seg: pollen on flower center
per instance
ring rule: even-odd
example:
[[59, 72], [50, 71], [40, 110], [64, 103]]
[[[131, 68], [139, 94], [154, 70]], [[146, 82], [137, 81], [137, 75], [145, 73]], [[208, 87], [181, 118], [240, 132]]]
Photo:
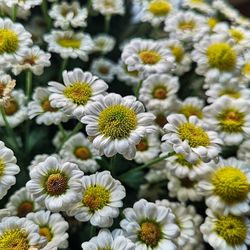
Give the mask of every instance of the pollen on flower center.
[[66, 48], [70, 48], [79, 49], [81, 45], [81, 41], [79, 39], [67, 38], [61, 38], [57, 40], [57, 43], [61, 46]]
[[15, 229], [11, 229], [4, 231], [2, 235], [0, 237], [0, 249], [3, 250], [28, 250], [29, 248], [28, 237], [25, 231], [21, 229], [17, 228]]
[[91, 86], [86, 83], [82, 82], [76, 82], [71, 85], [69, 85], [65, 88], [64, 93], [66, 97], [67, 97], [73, 102], [79, 105], [84, 105], [88, 102], [92, 95], [92, 91]]
[[0, 179], [2, 177], [5, 171], [5, 163], [0, 157]]
[[197, 116], [200, 120], [201, 119], [203, 118], [203, 114], [201, 110], [198, 108], [192, 105], [183, 105], [179, 111], [180, 113], [184, 115], [188, 118], [193, 115]]
[[196, 3], [196, 4], [200, 3], [204, 3], [204, 1], [202, 0], [191, 0], [192, 3]]
[[250, 75], [250, 63], [248, 63], [244, 65], [242, 69], [242, 73], [246, 75]]
[[197, 161], [197, 162], [193, 164], [187, 161], [183, 155], [181, 154], [176, 154], [176, 158], [177, 157], [175, 161], [181, 165], [184, 166], [189, 167], [187, 168], [191, 169], [197, 165], [200, 161]]
[[244, 35], [243, 32], [239, 31], [241, 30], [234, 29], [230, 29], [230, 31], [229, 31], [234, 40], [239, 43], [240, 42], [244, 39]]
[[193, 125], [195, 124], [189, 123], [185, 123], [181, 125], [180, 126], [178, 129], [179, 134], [182, 141], [187, 140], [190, 146], [194, 148], [201, 146], [205, 146], [203, 147], [209, 146], [210, 142], [209, 138], [206, 132], [200, 127]]
[[155, 15], [158, 16], [166, 15], [167, 14], [171, 11], [172, 7], [170, 3], [168, 1], [164, 0], [154, 0], [149, 3], [148, 10]]
[[246, 175], [239, 169], [232, 167], [228, 166], [228, 167], [221, 168], [219, 169], [213, 174], [212, 179], [212, 183], [214, 186], [214, 193], [220, 197], [223, 200], [228, 203], [231, 203], [240, 202], [246, 199], [247, 196], [249, 191], [249, 184]]
[[245, 119], [244, 119], [245, 117], [243, 113], [235, 109], [229, 108], [227, 109], [226, 109], [220, 114], [218, 116], [219, 126], [220, 124], [221, 130], [222, 130], [229, 133], [236, 132], [241, 132], [242, 130], [242, 126], [244, 125]]
[[154, 98], [162, 100], [166, 99], [168, 91], [167, 93], [167, 90], [165, 86], [158, 86], [156, 87], [155, 87], [152, 94]]
[[140, 59], [141, 59], [144, 64], [148, 64], [152, 65], [158, 63], [161, 59], [161, 57], [159, 53], [155, 51], [149, 50], [143, 50], [145, 51], [141, 51], [139, 54]]
[[146, 138], [143, 138], [140, 142], [140, 143], [136, 145], [136, 148], [137, 150], [142, 152], [147, 150], [149, 147], [148, 142]]
[[75, 156], [80, 159], [82, 160], [86, 160], [90, 158], [91, 158], [91, 153], [89, 149], [87, 147], [83, 146], [80, 146], [76, 148], [74, 152]]
[[211, 44], [207, 49], [207, 55], [208, 61], [211, 67], [218, 68], [219, 70], [226, 71], [230, 71], [234, 69], [236, 64], [237, 56], [236, 52], [234, 50], [229, 44], [225, 43], [213, 43], [215, 44]]
[[116, 139], [127, 138], [130, 134], [130, 132], [136, 128], [137, 122], [137, 118], [136, 114], [133, 110], [128, 107], [121, 105], [115, 105], [108, 107], [102, 111], [101, 111], [98, 121], [99, 131], [107, 137], [111, 137], [112, 139]]
[[182, 47], [178, 46], [173, 46], [171, 49], [173, 55], [175, 56], [176, 62], [180, 63], [182, 60], [184, 55], [184, 51]]
[[163, 114], [157, 114], [156, 116], [155, 123], [159, 125], [159, 126], [163, 128], [166, 123], [167, 125], [167, 120], [165, 115]]
[[99, 68], [99, 72], [105, 75], [107, 75], [109, 73], [109, 69], [110, 68], [106, 67], [103, 66]]
[[23, 202], [19, 205], [17, 209], [17, 213], [18, 217], [25, 217], [28, 213], [32, 212], [34, 208], [34, 204], [30, 201], [25, 201]]
[[152, 248], [157, 246], [161, 237], [161, 230], [159, 225], [155, 222], [150, 221], [146, 221], [142, 223], [141, 226], [140, 230], [138, 234], [138, 238], [148, 246]]
[[6, 115], [9, 116], [13, 115], [14, 114], [19, 110], [19, 106], [17, 102], [13, 99], [11, 100], [10, 100], [4, 104], [4, 110]]
[[0, 54], [7, 53], [12, 53], [16, 52], [19, 46], [19, 42], [18, 35], [13, 31], [9, 29], [0, 29]]
[[62, 194], [66, 192], [68, 185], [68, 181], [66, 176], [65, 176], [61, 173], [52, 173], [54, 174], [50, 174], [45, 182], [45, 188], [48, 194], [49, 194], [53, 196], [57, 196]]
[[212, 29], [217, 25], [218, 21], [217, 19], [213, 18], [209, 18], [207, 22], [210, 28], [211, 29]]
[[53, 108], [50, 103], [49, 99], [47, 99], [43, 101], [41, 105], [44, 111], [47, 112], [56, 112], [59, 110], [57, 108]]
[[216, 222], [215, 230], [217, 234], [221, 237], [230, 245], [235, 247], [244, 243], [247, 235], [247, 228], [244, 221], [241, 217], [237, 217], [232, 215], [227, 215], [229, 216], [223, 216], [219, 218]]
[[26, 64], [35, 65], [36, 63], [37, 57], [33, 55], [30, 57], [24, 58], [22, 62], [22, 64]]
[[84, 194], [82, 202], [84, 206], [87, 206], [90, 210], [93, 213], [98, 210], [102, 209], [105, 206], [110, 202], [110, 191], [105, 188], [105, 187], [99, 185], [95, 185], [87, 188]]
[[51, 232], [50, 228], [49, 228], [46, 226], [42, 227], [40, 227], [39, 230], [39, 234], [42, 236], [46, 237], [47, 241], [50, 242], [52, 240], [53, 236], [52, 232]]
[[178, 26], [181, 30], [185, 31], [192, 30], [196, 27], [196, 23], [195, 22], [190, 20], [191, 21], [181, 21]]

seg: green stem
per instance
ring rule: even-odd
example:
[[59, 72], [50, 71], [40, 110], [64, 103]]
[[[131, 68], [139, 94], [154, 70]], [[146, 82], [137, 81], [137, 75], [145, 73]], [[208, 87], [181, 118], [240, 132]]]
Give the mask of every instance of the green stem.
[[90, 227], [90, 239], [95, 236], [96, 232], [96, 227], [92, 225]]
[[111, 19], [111, 15], [106, 15], [105, 18], [105, 33], [109, 33]]
[[69, 60], [69, 58], [65, 58], [65, 60], [64, 58], [61, 64], [59, 75], [59, 80], [62, 80], [62, 74], [64, 70], [65, 70], [68, 64]]
[[88, 0], [87, 3], [87, 8], [89, 15], [91, 13], [92, 7], [92, 0]]
[[137, 84], [134, 90], [134, 94], [138, 99], [139, 95], [139, 92], [142, 86], [143, 81], [141, 80], [138, 84], [138, 86]]
[[12, 21], [15, 22], [17, 17], [18, 6], [15, 4], [12, 9]]
[[66, 133], [61, 123], [58, 124], [59, 129], [63, 136], [63, 141], [66, 137]]
[[26, 73], [26, 91], [27, 103], [30, 99], [32, 94], [32, 72], [29, 70], [27, 70]]
[[115, 176], [116, 162], [117, 157], [116, 156], [118, 155], [114, 155], [111, 159], [109, 165], [110, 163], [110, 165], [109, 169], [113, 177], [114, 176]]
[[42, 9], [43, 14], [47, 25], [47, 29], [50, 30], [51, 28], [51, 19], [48, 13], [48, 7], [47, 0], [43, 0], [42, 3], [41, 7]]

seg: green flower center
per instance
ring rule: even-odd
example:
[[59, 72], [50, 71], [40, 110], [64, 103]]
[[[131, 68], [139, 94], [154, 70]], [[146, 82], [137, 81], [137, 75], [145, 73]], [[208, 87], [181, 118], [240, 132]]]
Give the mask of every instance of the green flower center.
[[16, 113], [19, 109], [19, 106], [17, 102], [13, 99], [10, 100], [5, 103], [4, 104], [4, 109], [5, 113], [7, 116], [11, 116]]
[[233, 39], [238, 43], [240, 42], [245, 38], [244, 33], [239, 30], [235, 29], [230, 29], [230, 31], [229, 31]]
[[161, 59], [161, 57], [159, 53], [155, 51], [149, 50], [144, 50], [139, 53], [139, 56], [143, 63], [146, 64], [153, 65], [158, 63]]
[[216, 233], [225, 240], [228, 244], [232, 246], [236, 246], [244, 244], [245, 240], [247, 236], [247, 228], [243, 218], [234, 216], [233, 215], [229, 215], [227, 216], [223, 216], [221, 217], [216, 221], [215, 228]]
[[237, 91], [236, 90], [227, 88], [228, 89], [223, 89], [219, 95], [220, 96], [221, 96], [225, 95], [236, 99], [240, 98], [240, 93]]
[[157, 16], [162, 16], [166, 15], [171, 11], [172, 7], [172, 6], [168, 1], [164, 0], [154, 0], [149, 3], [148, 10], [152, 13]]
[[57, 42], [61, 47], [68, 48], [79, 49], [81, 45], [81, 40], [77, 39], [69, 38], [61, 38], [57, 40]]
[[84, 206], [88, 207], [92, 213], [94, 213], [98, 210], [102, 209], [105, 206], [110, 202], [110, 191], [104, 187], [99, 185], [95, 185], [87, 188], [84, 194], [82, 202]]
[[28, 213], [32, 212], [34, 208], [34, 204], [30, 201], [25, 201], [23, 202], [18, 206], [17, 211], [17, 216], [20, 217], [25, 217]]
[[49, 243], [51, 241], [53, 237], [53, 233], [52, 233], [50, 228], [46, 226], [42, 226], [44, 227], [40, 227], [39, 232], [40, 235], [45, 237]]
[[162, 100], [166, 99], [168, 91], [167, 93], [167, 90], [165, 86], [156, 86], [153, 91], [152, 95], [155, 99], [159, 99]]
[[5, 162], [4, 160], [0, 158], [0, 178], [4, 175], [5, 169], [5, 165], [6, 167]]
[[88, 148], [84, 146], [80, 146], [76, 148], [74, 152], [75, 156], [80, 159], [82, 160], [86, 160], [91, 158], [91, 153], [89, 149], [90, 148]]
[[182, 141], [187, 140], [190, 146], [194, 148], [201, 146], [207, 147], [210, 143], [210, 142], [209, 138], [206, 132], [200, 127], [193, 125], [195, 124], [189, 123], [185, 123], [181, 125], [180, 126], [178, 129], [179, 134]]
[[146, 138], [143, 138], [140, 142], [140, 143], [136, 145], [136, 148], [137, 150], [142, 152], [148, 150], [149, 147], [148, 142]]
[[215, 44], [211, 44], [207, 49], [207, 55], [208, 61], [211, 67], [216, 68], [217, 68], [222, 71], [230, 71], [234, 69], [236, 65], [237, 57], [237, 55], [233, 48], [228, 44], [226, 43], [213, 43]]
[[249, 184], [246, 175], [239, 169], [229, 166], [218, 169], [213, 175], [212, 178], [212, 183], [214, 187], [214, 193], [220, 197], [221, 199], [230, 204], [240, 202], [245, 200], [248, 194], [249, 190]]
[[66, 176], [64, 174], [60, 173], [53, 173], [49, 175], [45, 182], [45, 188], [48, 194], [52, 195], [53, 196], [57, 196], [61, 195], [65, 193], [68, 187], [68, 180]]
[[184, 56], [184, 51], [182, 47], [178, 46], [174, 46], [172, 47], [171, 48], [172, 54], [175, 56], [176, 62], [180, 63], [182, 60]]
[[43, 101], [41, 105], [44, 111], [47, 112], [56, 112], [59, 110], [57, 108], [53, 108], [50, 103], [49, 99], [47, 99]]
[[1, 236], [0, 237], [0, 249], [3, 250], [28, 250], [30, 246], [29, 245], [28, 237], [27, 233], [23, 230], [18, 228], [14, 229], [9, 229], [3, 232]]
[[180, 110], [179, 113], [183, 114], [184, 115], [186, 116], [184, 117], [190, 118], [188, 117], [195, 115], [193, 116], [197, 116], [200, 119], [204, 118], [203, 117], [203, 115], [202, 110], [201, 110], [198, 108], [192, 105], [183, 105]]
[[137, 117], [135, 112], [131, 109], [125, 106], [121, 105], [114, 105], [108, 107], [102, 111], [101, 112], [99, 116], [98, 123], [100, 133], [105, 135], [106, 137], [110, 137], [113, 139], [120, 139], [129, 137], [131, 131], [135, 129], [137, 125]]
[[187, 161], [183, 155], [181, 154], [176, 154], [176, 158], [175, 162], [176, 162], [182, 166], [189, 167], [187, 168], [191, 169], [200, 163], [199, 159], [196, 163], [193, 164]]
[[191, 20], [190, 21], [186, 20], [188, 21], [181, 21], [178, 25], [179, 29], [180, 29], [184, 31], [190, 31], [192, 30], [196, 27], [196, 23], [195, 22]]
[[18, 35], [13, 31], [9, 29], [0, 29], [0, 54], [7, 53], [11, 54], [12, 53], [16, 52], [19, 46], [19, 42]]
[[92, 95], [92, 89], [90, 85], [86, 83], [82, 82], [76, 82], [71, 85], [69, 85], [65, 88], [64, 93], [66, 97], [70, 99], [73, 103], [75, 103], [79, 105], [84, 105], [88, 102]]

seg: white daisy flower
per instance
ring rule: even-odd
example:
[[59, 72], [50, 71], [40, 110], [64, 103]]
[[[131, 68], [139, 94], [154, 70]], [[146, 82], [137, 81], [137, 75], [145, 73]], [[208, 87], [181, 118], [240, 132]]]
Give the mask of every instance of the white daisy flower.
[[93, 146], [98, 149], [100, 155], [106, 155], [107, 157], [111, 157], [118, 153], [122, 155], [127, 159], [134, 159], [136, 152], [136, 146], [145, 135], [155, 132], [155, 126], [152, 124], [155, 117], [152, 113], [148, 113], [144, 112], [144, 108], [142, 102], [136, 101], [136, 97], [130, 96], [123, 97], [118, 94], [111, 93], [105, 96], [100, 96], [99, 100], [88, 105], [85, 110], [85, 115], [81, 120], [81, 122], [87, 124], [86, 129], [87, 134], [93, 138]]
[[79, 221], [89, 221], [93, 226], [104, 227], [110, 227], [113, 223], [113, 219], [119, 216], [119, 208], [123, 206], [122, 199], [126, 196], [125, 189], [121, 184], [120, 181], [113, 179], [109, 171], [103, 171], [89, 176], [85, 176], [82, 178], [83, 192], [81, 193], [82, 199], [79, 203], [72, 204], [67, 213], [69, 216], [73, 216]]
[[92, 40], [89, 34], [83, 33], [73, 33], [73, 31], [62, 31], [52, 30], [52, 32], [51, 33], [44, 36], [44, 40], [48, 43], [48, 50], [52, 52], [60, 54], [61, 57], [65, 59], [70, 57], [71, 58], [75, 58], [73, 59], [79, 58], [84, 61], [88, 61], [88, 54], [92, 52], [94, 45]]
[[206, 210], [207, 216], [205, 220], [204, 224], [201, 225], [200, 229], [203, 235], [204, 241], [210, 243], [208, 244], [214, 248], [212, 249], [219, 250], [233, 250], [237, 249], [242, 250], [247, 250], [248, 246], [250, 243], [250, 222], [248, 218], [244, 217], [240, 217], [232, 215], [228, 215], [224, 216], [213, 212], [209, 209]]
[[102, 249], [123, 250], [134, 250], [134, 245], [130, 240], [126, 238], [122, 235], [121, 236], [119, 230], [115, 230], [111, 233], [109, 230], [105, 229], [101, 229], [96, 237], [91, 238], [89, 242], [85, 242], [81, 245], [83, 250], [87, 250], [91, 249], [95, 250]]
[[69, 227], [68, 221], [67, 223], [60, 213], [52, 213], [49, 211], [40, 210], [42, 211], [40, 211], [33, 213], [29, 213], [26, 218], [30, 220], [34, 223], [39, 226], [39, 234], [44, 237], [46, 238], [48, 243], [41, 249], [43, 250], [57, 250], [58, 248], [63, 249], [67, 248], [68, 246], [68, 235], [67, 231]]
[[102, 158], [98, 156], [98, 152], [94, 149], [92, 144], [86, 137], [83, 133], [79, 133], [69, 138], [63, 145], [62, 149], [60, 150], [60, 154], [64, 159], [74, 163], [77, 164], [80, 169], [84, 172], [92, 173], [96, 172], [99, 167], [98, 162], [97, 164], [96, 159]]
[[145, 40], [138, 38], [136, 38], [131, 40], [128, 44], [126, 44], [123, 50], [121, 57], [123, 61], [127, 67], [128, 71], [138, 71], [144, 75], [148, 75], [152, 73], [167, 73], [171, 71], [174, 67], [173, 62], [174, 64], [175, 58], [168, 49], [163, 47], [161, 43], [151, 40]]
[[174, 241], [178, 236], [180, 232], [179, 228], [175, 222], [175, 217], [170, 208], [167, 208], [163, 206], [158, 206], [155, 204], [142, 199], [133, 204], [133, 208], [126, 208], [123, 212], [125, 217], [120, 223], [120, 225], [125, 232], [125, 236], [133, 242], [135, 243], [135, 250], [152, 249], [159, 250], [161, 249], [176, 250], [177, 246], [175, 245]]
[[217, 133], [213, 131], [208, 130], [205, 123], [200, 120], [195, 116], [192, 116], [187, 119], [184, 115], [180, 114], [173, 114], [167, 117], [168, 123], [164, 127], [166, 133], [162, 138], [162, 140], [166, 140], [168, 144], [170, 144], [175, 152], [178, 154], [182, 154], [187, 161], [194, 163], [200, 159], [207, 162], [217, 157], [221, 150], [219, 145], [223, 143], [218, 137]]
[[114, 14], [122, 15], [125, 13], [125, 9], [124, 0], [93, 0], [92, 2], [92, 6], [94, 10], [100, 13], [105, 16], [116, 15]]
[[0, 17], [0, 36], [2, 37], [2, 41], [0, 45], [0, 64], [4, 66], [5, 65], [9, 63], [12, 63], [21, 59], [23, 54], [23, 50], [32, 44], [31, 35], [31, 34], [27, 32], [21, 24], [14, 23], [9, 19], [8, 18], [2, 19]]
[[33, 97], [33, 101], [29, 102], [28, 107], [28, 115], [30, 119], [32, 119], [36, 117], [36, 123], [39, 124], [44, 124], [48, 126], [52, 124], [58, 125], [62, 122], [66, 122], [69, 120], [70, 116], [65, 115], [64, 113], [56, 108], [53, 108], [50, 103], [49, 99], [50, 93], [48, 89], [49, 88], [37, 87], [34, 91]]
[[7, 102], [8, 102], [9, 98], [10, 100], [12, 90], [13, 90], [16, 84], [16, 81], [14, 80], [8, 75], [2, 72], [0, 72], [0, 105], [2, 105]]
[[[9, 124], [12, 128], [16, 127], [27, 119], [27, 108], [25, 102], [26, 104], [26, 98], [22, 90], [15, 90], [13, 91], [12, 91], [10, 99], [5, 103], [4, 104], [4, 109], [6, 116], [6, 118]], [[5, 126], [5, 123], [1, 115], [0, 118], [0, 127], [3, 126]]]
[[80, 68], [76, 68], [72, 71], [63, 71], [63, 84], [56, 82], [49, 82], [49, 91], [52, 93], [49, 98], [52, 107], [60, 109], [68, 115], [74, 116], [80, 119], [84, 115], [87, 104], [97, 100], [99, 95], [104, 94], [108, 87], [108, 86], [104, 81], [93, 75], [89, 72], [83, 72]]
[[214, 15], [215, 13], [215, 11], [209, 3], [206, 2], [208, 1], [202, 0], [184, 0], [182, 4], [183, 7], [198, 11], [204, 14], [210, 15]]
[[93, 51], [95, 52], [99, 52], [103, 54], [107, 54], [108, 52], [112, 51], [115, 45], [115, 38], [107, 34], [98, 34], [93, 38], [94, 46]]
[[13, 194], [11, 196], [8, 203], [6, 204], [6, 208], [9, 210], [11, 215], [20, 217], [24, 217], [28, 214], [32, 212], [36, 211], [40, 209], [40, 206], [35, 202], [33, 200], [28, 190], [24, 187], [22, 187], [22, 188], [18, 190]]
[[50, 18], [51, 17], [54, 21], [54, 25], [55, 27], [59, 27], [63, 29], [67, 29], [71, 26], [74, 28], [81, 27], [85, 27], [87, 26], [87, 22], [88, 12], [86, 8], [81, 8], [80, 4], [76, 1], [71, 3], [63, 2], [59, 4], [54, 4], [49, 11]]
[[8, 0], [7, 2], [6, 0], [6, 5], [11, 8], [12, 8], [17, 5], [17, 6], [26, 10], [28, 10], [38, 5], [41, 5], [42, 1], [43, 0], [26, 0], [22, 1], [18, 0]]
[[26, 183], [26, 186], [31, 195], [34, 200], [42, 206], [44, 206], [49, 210], [53, 212], [65, 211], [67, 209], [72, 205], [72, 203], [80, 201], [81, 197], [80, 194], [83, 188], [81, 182], [83, 176], [83, 172], [79, 170], [76, 164], [70, 163], [71, 162], [61, 163], [56, 157], [48, 157], [45, 161], [40, 163], [34, 168], [30, 172], [31, 180]]
[[223, 140], [224, 144], [229, 145], [238, 145], [242, 142], [244, 138], [248, 138], [250, 134], [250, 112], [249, 107], [250, 104], [248, 100], [241, 99], [233, 99], [227, 96], [223, 96], [218, 99], [212, 104], [205, 107], [203, 111], [205, 115], [204, 120], [208, 125], [218, 133], [220, 138]]
[[13, 151], [5, 146], [4, 142], [0, 141], [0, 201], [7, 193], [11, 186], [13, 186], [16, 182], [15, 174], [16, 176], [20, 171], [20, 169], [16, 164], [17, 161], [15, 156], [14, 155]]
[[242, 161], [250, 162], [250, 140], [246, 140], [242, 143], [241, 143], [237, 152], [237, 158]]
[[139, 95], [139, 100], [142, 101], [148, 110], [156, 109], [161, 106], [163, 110], [168, 110], [174, 103], [175, 98], [176, 100], [176, 93], [178, 92], [179, 86], [179, 81], [178, 77], [176, 77], [166, 74], [152, 74], [142, 82], [142, 87], [140, 88]]
[[243, 54], [242, 57], [243, 55], [243, 64], [241, 70], [241, 74], [243, 78], [243, 82], [246, 82], [248, 85], [250, 81], [250, 50], [246, 50]]
[[[21, 7], [18, 5], [16, 5], [16, 17], [21, 19], [28, 20], [26, 19], [30, 16], [31, 12], [30, 9], [25, 9]], [[7, 7], [7, 2], [4, 0], [0, 0], [0, 8], [3, 14], [3, 16], [9, 16], [9, 17], [11, 16], [13, 12], [13, 8], [8, 6]]]
[[43, 74], [44, 70], [44, 67], [48, 67], [51, 65], [50, 60], [51, 55], [50, 53], [46, 53], [37, 46], [32, 47], [24, 49], [22, 53], [22, 59], [15, 63], [10, 65], [11, 68], [14, 75], [18, 75], [23, 71], [28, 69], [29, 70], [35, 75], [39, 75]]
[[250, 198], [249, 186], [250, 184], [250, 171], [247, 164], [238, 160], [234, 158], [230, 158], [226, 160], [222, 159], [210, 173], [206, 175], [204, 179], [199, 182], [198, 186], [200, 193], [206, 197], [206, 205], [214, 211], [226, 215], [231, 214], [238, 215], [247, 214], [250, 210], [249, 204]]
[[111, 60], [104, 58], [93, 59], [91, 66], [91, 70], [90, 71], [95, 75], [108, 82], [112, 82], [116, 73], [116, 67], [114, 63]]

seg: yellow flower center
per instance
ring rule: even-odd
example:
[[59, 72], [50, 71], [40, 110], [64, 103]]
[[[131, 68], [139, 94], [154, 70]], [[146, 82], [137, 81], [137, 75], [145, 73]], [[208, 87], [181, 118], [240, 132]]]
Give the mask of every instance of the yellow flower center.
[[181, 21], [178, 26], [181, 30], [186, 31], [192, 30], [196, 27], [196, 23], [194, 21], [190, 20], [191, 21]]
[[241, 96], [239, 92], [233, 89], [226, 88], [228, 89], [223, 89], [219, 95], [220, 96], [224, 96], [224, 95], [237, 99], [241, 97], [239, 96]]
[[71, 85], [69, 85], [65, 88], [64, 92], [65, 96], [71, 100], [73, 102], [79, 105], [84, 105], [88, 102], [92, 95], [92, 89], [90, 85], [86, 83], [82, 82], [76, 82]]
[[75, 156], [80, 159], [82, 160], [86, 160], [91, 158], [91, 153], [89, 149], [90, 148], [88, 148], [84, 146], [80, 146], [76, 148], [74, 152]]
[[114, 6], [114, 1], [112, 0], [104, 0], [103, 4], [105, 8], [113, 8]]
[[107, 75], [109, 73], [109, 69], [110, 68], [103, 66], [99, 68], [99, 72], [104, 75]]
[[114, 105], [109, 107], [108, 107], [102, 111], [101, 112], [99, 116], [98, 123], [100, 133], [105, 135], [106, 137], [110, 137], [113, 139], [120, 139], [129, 137], [131, 131], [135, 129], [137, 125], [137, 117], [135, 111], [125, 106], [121, 105]]
[[30, 201], [25, 201], [23, 202], [18, 206], [17, 211], [17, 216], [20, 217], [24, 217], [29, 213], [33, 211], [34, 207], [33, 203]]
[[201, 162], [199, 160], [195, 163], [193, 164], [187, 161], [183, 155], [181, 154], [176, 154], [176, 158], [177, 157], [175, 161], [182, 166], [185, 166], [191, 169], [197, 165], [197, 164]]
[[221, 237], [231, 246], [239, 246], [245, 243], [245, 240], [247, 236], [247, 228], [243, 218], [234, 216], [233, 215], [229, 215], [227, 216], [223, 216], [219, 218], [218, 219], [215, 224], [215, 230], [217, 234]]
[[7, 53], [11, 54], [12, 53], [16, 52], [19, 46], [19, 41], [18, 36], [13, 30], [7, 29], [0, 29], [0, 54]]
[[61, 38], [57, 40], [57, 42], [61, 47], [68, 48], [79, 49], [81, 45], [81, 40], [77, 39], [69, 38]]
[[22, 62], [22, 64], [26, 64], [35, 65], [36, 63], [37, 57], [33, 55], [30, 57], [24, 58]]
[[157, 64], [161, 59], [161, 57], [159, 53], [155, 51], [145, 50], [146, 51], [141, 51], [139, 54], [140, 59], [141, 59], [144, 64], [148, 64], [150, 65]]
[[77, 9], [73, 7], [69, 6], [68, 8], [68, 6], [66, 7], [62, 6], [61, 11], [61, 15], [65, 17], [66, 17], [68, 13], [73, 13], [74, 17], [77, 15]]
[[110, 191], [104, 187], [99, 185], [94, 185], [87, 188], [84, 194], [82, 202], [84, 206], [88, 207], [92, 213], [94, 213], [98, 210], [102, 209], [105, 206], [110, 202]]
[[229, 31], [233, 39], [238, 43], [240, 42], [245, 38], [244, 33], [239, 30], [238, 30], [234, 28], [233, 29], [229, 29], [231, 30]]
[[146, 138], [143, 138], [140, 142], [140, 143], [136, 145], [136, 148], [137, 150], [142, 152], [148, 150], [149, 147], [148, 142]]
[[166, 115], [162, 114], [157, 114], [156, 116], [155, 123], [161, 127], [162, 129], [166, 123], [167, 125], [167, 122]]
[[154, 0], [149, 3], [148, 10], [152, 13], [157, 16], [162, 16], [166, 15], [171, 11], [172, 7], [172, 6], [168, 1], [164, 0]]
[[201, 110], [198, 108], [194, 106], [190, 105], [183, 105], [180, 110], [179, 113], [183, 114], [184, 115], [188, 118], [193, 115], [197, 116], [200, 119], [204, 118], [203, 117], [203, 115], [202, 110]]
[[230, 71], [234, 69], [236, 64], [237, 59], [237, 55], [233, 48], [228, 44], [226, 43], [213, 43], [215, 44], [211, 44], [207, 49], [207, 55], [208, 61], [211, 67], [217, 68], [222, 71]]
[[248, 194], [249, 190], [249, 184], [246, 175], [239, 169], [229, 166], [218, 169], [213, 175], [212, 178], [212, 183], [214, 187], [214, 193], [220, 197], [223, 200], [228, 203], [232, 203], [244, 201], [246, 198]]
[[218, 20], [214, 18], [210, 18], [207, 20], [208, 26], [209, 26], [211, 30], [217, 25], [218, 21]]
[[229, 133], [238, 132], [242, 132], [242, 126], [244, 125], [245, 121], [245, 117], [244, 113], [232, 108], [227, 108], [219, 114], [217, 118], [222, 131], [228, 132]]
[[202, 0], [191, 0], [191, 3], [198, 4], [204, 3], [204, 1]]
[[146, 244], [148, 246], [152, 248], [156, 247], [158, 244], [160, 240], [162, 235], [160, 225], [159, 226], [156, 222], [150, 221], [146, 221], [141, 224], [140, 231], [138, 232], [138, 236], [139, 240]]
[[4, 175], [5, 169], [5, 161], [4, 160], [0, 158], [0, 178]]
[[172, 54], [175, 56], [176, 62], [180, 63], [182, 60], [184, 56], [184, 51], [182, 47], [178, 46], [174, 46], [172, 47], [171, 48]]
[[51, 231], [50, 228], [49, 228], [46, 226], [42, 227], [40, 227], [39, 232], [40, 235], [45, 237], [49, 243], [52, 239], [53, 237], [53, 235]]
[[182, 178], [180, 179], [179, 179], [181, 183], [181, 186], [188, 189], [194, 188], [194, 187], [197, 183], [197, 181], [193, 181], [188, 178]]
[[182, 141], [187, 140], [190, 146], [194, 148], [201, 146], [207, 147], [210, 143], [210, 142], [209, 138], [206, 132], [200, 127], [193, 125], [195, 124], [189, 123], [185, 123], [181, 125], [180, 126], [178, 129], [179, 134]]
[[61, 195], [66, 192], [66, 191], [68, 187], [68, 180], [66, 176], [64, 174], [60, 173], [53, 173], [49, 175], [45, 182], [45, 188], [48, 194], [53, 196], [57, 196]]
[[5, 113], [7, 116], [11, 116], [16, 113], [19, 109], [19, 106], [17, 102], [13, 99], [11, 100], [7, 101], [9, 102], [4, 103], [4, 109]]
[[132, 71], [128, 71], [128, 69], [126, 65], [124, 65], [124, 69], [127, 74], [134, 77], [138, 77], [139, 75], [139, 71], [136, 70]]
[[250, 63], [248, 63], [244, 65], [242, 69], [242, 73], [245, 75], [250, 75]]
[[56, 112], [59, 110], [57, 108], [53, 108], [50, 103], [49, 99], [47, 99], [43, 101], [41, 105], [44, 111], [47, 112]]
[[18, 228], [14, 229], [9, 229], [3, 232], [1, 236], [0, 237], [0, 249], [3, 250], [28, 250], [30, 246], [29, 245], [28, 237], [27, 233], [23, 230]]
[[167, 92], [168, 94], [166, 87], [164, 86], [158, 86], [156, 87], [155, 87], [153, 91], [152, 96], [157, 99], [163, 100], [167, 98]]

